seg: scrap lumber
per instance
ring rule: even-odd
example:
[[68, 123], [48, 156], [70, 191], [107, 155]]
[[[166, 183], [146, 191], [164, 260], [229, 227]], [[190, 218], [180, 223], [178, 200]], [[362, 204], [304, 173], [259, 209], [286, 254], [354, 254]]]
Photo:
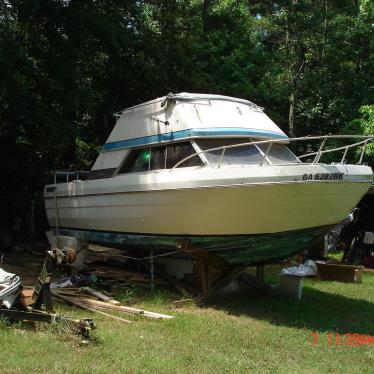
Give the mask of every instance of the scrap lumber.
[[[100, 307], [115, 311], [122, 312], [129, 314], [135, 315], [139, 315], [150, 318], [157, 319], [170, 319], [174, 317], [167, 315], [159, 313], [152, 312], [140, 309], [125, 306], [121, 305], [115, 305], [111, 304], [102, 301], [81, 297], [76, 300], [81, 304], [87, 305], [91, 307]], [[71, 299], [70, 296], [61, 295], [66, 298]]]
[[208, 265], [224, 272], [231, 271], [231, 266], [226, 261], [216, 255], [206, 251], [202, 251], [197, 248], [192, 247], [188, 239], [186, 239], [181, 241], [181, 250], [196, 260], [205, 260]]
[[[183, 281], [178, 279], [172, 275], [169, 274], [161, 268], [158, 264], [154, 264], [154, 270], [156, 274], [165, 279], [165, 283], [171, 285], [178, 291], [183, 295], [187, 291], [190, 293], [194, 294], [198, 294], [198, 289], [190, 285]], [[150, 269], [150, 265], [149, 263], [144, 261], [142, 264], [147, 268]]]
[[71, 293], [67, 292], [69, 293], [63, 291], [62, 289], [61, 291], [57, 291], [59, 295], [61, 295], [72, 298], [79, 299], [86, 298], [84, 297], [88, 295], [86, 295], [82, 293]]
[[99, 301], [90, 299], [81, 299], [81, 300], [84, 304], [85, 302], [92, 305], [96, 305], [105, 307], [112, 310], [125, 312], [126, 313], [135, 315], [139, 315], [150, 318], [159, 319], [171, 319], [174, 317], [172, 316], [148, 311], [140, 309], [124, 306], [120, 305], [118, 306]]
[[66, 293], [67, 294], [71, 294], [73, 295], [78, 293], [79, 291], [79, 289], [74, 289], [67, 287], [63, 287], [65, 288], [50, 288], [57, 291], [58, 292], [60, 292], [60, 290]]
[[178, 304], [179, 304], [192, 301], [195, 299], [189, 298], [186, 299], [175, 300], [171, 303]]
[[123, 250], [113, 248], [105, 247], [98, 245], [89, 245], [89, 256], [87, 260], [86, 259], [86, 264], [91, 264], [97, 262], [112, 262], [120, 264], [126, 263], [128, 260], [124, 254]]
[[59, 299], [60, 299], [69, 303], [76, 306], [89, 311], [103, 315], [124, 323], [132, 324], [132, 322], [128, 320], [106, 313], [100, 310], [98, 310], [94, 307], [83, 303], [78, 299], [73, 298], [62, 295], [57, 292], [53, 291], [51, 291], [52, 295]]
[[146, 283], [150, 283], [150, 278], [149, 274], [139, 272], [121, 268], [116, 268], [108, 266], [93, 266], [95, 267], [90, 267], [89, 272], [95, 275], [104, 279], [113, 279], [117, 281], [121, 280], [126, 281], [134, 281]]
[[102, 301], [107, 302], [113, 305], [120, 305], [120, 302], [100, 292], [89, 287], [82, 287], [81, 290], [86, 293], [96, 297], [97, 298]]
[[256, 277], [244, 272], [239, 275], [238, 280], [247, 285], [253, 288], [257, 291], [262, 293], [266, 293], [270, 291], [270, 286], [258, 280]]
[[199, 293], [198, 292], [196, 288], [174, 277], [173, 276], [166, 273], [157, 268], [156, 271], [159, 275], [165, 278], [169, 284], [170, 284], [183, 295], [184, 294], [186, 290], [190, 293], [195, 294]]
[[222, 276], [219, 280], [214, 283], [210, 290], [210, 292], [214, 292], [226, 286], [234, 280], [241, 274], [245, 271], [245, 267], [236, 267], [238, 268], [233, 268], [233, 269]]
[[89, 306], [94, 308], [97, 307], [105, 308], [111, 310], [119, 312], [123, 312], [127, 314], [137, 315], [141, 315], [145, 317], [156, 319], [169, 319], [173, 318], [172, 316], [153, 312], [131, 307], [120, 305], [115, 305], [111, 303], [84, 297], [84, 295], [80, 294], [73, 295], [69, 294], [65, 294], [63, 289], [56, 292], [55, 293], [64, 297], [68, 299], [74, 299], [78, 302]]

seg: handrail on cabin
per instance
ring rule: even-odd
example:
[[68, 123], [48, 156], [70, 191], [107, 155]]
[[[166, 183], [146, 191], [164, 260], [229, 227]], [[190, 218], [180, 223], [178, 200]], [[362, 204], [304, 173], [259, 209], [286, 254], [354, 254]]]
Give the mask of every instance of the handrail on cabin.
[[[218, 150], [222, 150], [220, 160], [218, 164], [219, 169], [223, 161], [224, 155], [227, 149], [235, 148], [252, 145], [269, 144], [258, 166], [262, 166], [268, 155], [273, 144], [276, 143], [287, 144], [291, 142], [294, 142], [310, 140], [322, 140], [321, 144], [318, 151], [305, 154], [300, 156], [296, 156], [298, 159], [315, 156], [312, 164], [317, 164], [323, 154], [339, 151], [344, 149], [344, 153], [340, 163], [343, 164], [349, 149], [363, 145], [358, 164], [361, 164], [363, 160], [364, 154], [367, 144], [373, 140], [374, 136], [356, 135], [326, 135], [322, 136], [310, 136], [285, 139], [274, 139], [270, 140], [254, 141], [231, 145], [226, 146], [222, 146], [200, 151], [186, 157], [174, 165], [170, 170], [173, 170], [186, 161], [201, 154], [203, 154]], [[344, 146], [332, 148], [333, 149], [323, 149], [329, 139], [364, 139], [364, 140]]]
[[89, 171], [85, 171], [79, 170], [81, 171], [55, 171], [54, 174], [54, 184], [58, 183], [57, 182], [57, 178], [58, 176], [66, 178], [66, 182], [69, 182], [69, 177], [74, 177], [74, 180], [79, 180], [80, 176], [82, 175], [89, 176], [87, 175], [91, 172]]

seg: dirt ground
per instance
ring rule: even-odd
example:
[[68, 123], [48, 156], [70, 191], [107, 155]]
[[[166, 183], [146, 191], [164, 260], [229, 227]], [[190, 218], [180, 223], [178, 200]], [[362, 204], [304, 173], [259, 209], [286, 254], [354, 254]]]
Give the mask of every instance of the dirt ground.
[[39, 254], [35, 252], [31, 253], [23, 250], [14, 250], [11, 252], [0, 252], [1, 262], [0, 267], [4, 269], [5, 271], [16, 274], [20, 276], [22, 280], [22, 284], [25, 286], [34, 286], [36, 282], [39, 273], [42, 267], [45, 256], [41, 253]]

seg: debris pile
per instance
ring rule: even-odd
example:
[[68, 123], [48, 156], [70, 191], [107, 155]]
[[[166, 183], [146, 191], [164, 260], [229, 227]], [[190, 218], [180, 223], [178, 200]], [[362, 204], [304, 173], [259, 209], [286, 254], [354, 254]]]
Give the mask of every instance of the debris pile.
[[[152, 277], [149, 267], [149, 260], [142, 261], [140, 257], [136, 262], [132, 257], [127, 256], [125, 251], [118, 249], [105, 247], [97, 245], [89, 245], [88, 255], [84, 267], [79, 270], [79, 275], [101, 280], [113, 292], [131, 285], [147, 288], [154, 286], [170, 286], [170, 282], [160, 275], [163, 273], [155, 264], [155, 271]], [[76, 282], [75, 285], [90, 285], [80, 282]]]
[[35, 289], [23, 289], [21, 279], [18, 275], [7, 272], [0, 268], [0, 317], [4, 317], [14, 321], [36, 322], [55, 323], [59, 323], [64, 322], [65, 325], [69, 326], [72, 331], [83, 338], [85, 340], [89, 339], [89, 332], [96, 327], [93, 320], [88, 318], [82, 319], [75, 319], [59, 315], [50, 311], [52, 310], [45, 311], [36, 306], [38, 296], [35, 291]]
[[167, 315], [121, 305], [121, 303], [107, 295], [89, 287], [82, 287], [80, 288], [56, 288], [51, 290], [52, 296], [60, 301], [76, 306], [83, 309], [97, 313], [125, 323], [132, 323], [132, 321], [116, 316], [107, 312], [114, 312], [119, 314], [134, 315], [155, 319], [170, 319], [174, 317]]
[[[169, 319], [174, 317], [125, 306], [118, 301], [113, 299], [111, 295], [100, 292], [88, 286], [94, 284], [99, 281], [95, 272], [106, 281], [128, 280], [128, 274], [117, 267], [107, 273], [104, 269], [96, 268], [90, 273], [85, 270], [86, 274], [77, 273], [71, 276], [65, 277], [51, 284], [51, 279], [56, 265], [68, 265], [74, 262], [75, 254], [73, 250], [61, 251], [57, 247], [48, 252], [36, 281], [35, 287], [23, 288], [20, 276], [5, 271], [0, 268], [0, 317], [4, 317], [14, 321], [57, 323], [62, 322], [87, 341], [89, 337], [89, 331], [96, 327], [92, 319], [74, 319], [56, 314], [53, 310], [52, 298], [64, 303], [70, 304], [85, 310], [103, 315], [112, 319], [126, 323], [134, 323], [128, 319], [122, 318], [121, 314], [132, 315], [137, 315], [148, 318], [159, 319]], [[106, 258], [106, 262], [109, 256], [106, 254]]]

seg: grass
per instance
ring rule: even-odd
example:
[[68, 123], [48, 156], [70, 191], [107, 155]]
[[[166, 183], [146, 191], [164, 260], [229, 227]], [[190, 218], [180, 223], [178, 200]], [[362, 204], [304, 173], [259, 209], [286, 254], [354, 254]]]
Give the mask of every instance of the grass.
[[[156, 321], [137, 318], [135, 324], [127, 325], [69, 307], [56, 305], [56, 309], [61, 313], [77, 317], [92, 316], [98, 325], [92, 344], [84, 345], [63, 330], [42, 326], [34, 330], [18, 324], [13, 327], [0, 320], [0, 339], [2, 351], [0, 361], [0, 373], [38, 372], [45, 373], [133, 373], [137, 372], [156, 373], [267, 372], [287, 373], [291, 372], [310, 373], [331, 372], [372, 373], [374, 365], [374, 345], [353, 347], [328, 345], [328, 333], [354, 333], [374, 335], [374, 274], [364, 274], [363, 284], [347, 284], [306, 280], [303, 299], [296, 301], [277, 296], [267, 297], [241, 294], [217, 299], [202, 308], [188, 303], [177, 309], [172, 301], [176, 296], [165, 292], [156, 292], [152, 294], [127, 293], [122, 295], [123, 300], [135, 302], [137, 306], [174, 315], [172, 320]], [[312, 332], [318, 332], [319, 344], [313, 345]]]

